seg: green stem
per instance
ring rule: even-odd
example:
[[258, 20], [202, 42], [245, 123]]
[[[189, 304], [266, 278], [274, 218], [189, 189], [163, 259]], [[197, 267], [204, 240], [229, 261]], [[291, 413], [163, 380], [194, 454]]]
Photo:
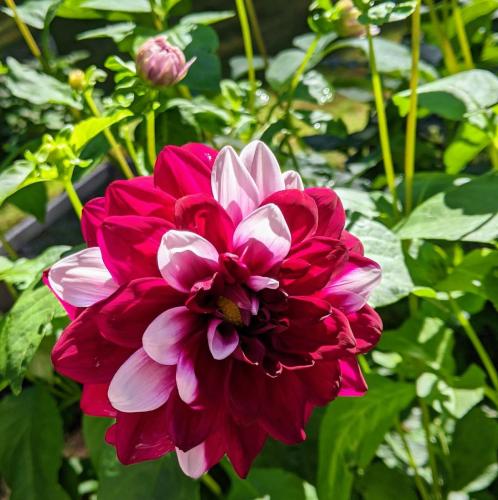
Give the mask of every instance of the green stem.
[[489, 149], [489, 153], [491, 162], [493, 169], [493, 170], [498, 171], [498, 149], [494, 142], [494, 140], [492, 140], [492, 141], [488, 149]]
[[469, 339], [473, 345], [486, 370], [496, 392], [498, 392], [498, 375], [495, 367], [486, 350], [480, 340], [476, 332], [464, 313], [449, 292], [448, 296], [449, 302], [456, 318]]
[[369, 51], [369, 60], [374, 97], [377, 114], [380, 139], [384, 167], [388, 188], [392, 196], [393, 210], [395, 217], [399, 215], [397, 204], [397, 198], [394, 168], [392, 159], [387, 121], [385, 111], [382, 84], [380, 75], [377, 69], [376, 60], [371, 32], [370, 25], [367, 25], [367, 35]]
[[154, 110], [150, 110], [146, 115], [146, 125], [147, 147], [147, 153], [150, 165], [153, 170], [156, 160], [156, 152], [155, 129], [155, 114]]
[[409, 464], [412, 469], [414, 474], [414, 478], [416, 486], [423, 500], [430, 500], [430, 497], [427, 491], [424, 483], [419, 473], [418, 468], [403, 429], [398, 418], [396, 421], [396, 429], [399, 435], [407, 455], [408, 460]]
[[[125, 124], [122, 129], [126, 148], [131, 159], [138, 170], [140, 164], [137, 152], [135, 147], [133, 143], [133, 136], [129, 124]], [[142, 175], [147, 175], [146, 173]]]
[[154, 0], [149, 0], [153, 22], [154, 26], [157, 31], [159, 31], [163, 30], [163, 23], [158, 14], [157, 14], [155, 2]]
[[20, 17], [18, 13], [16, 5], [14, 0], [5, 0], [6, 4], [12, 12], [13, 17], [18, 29], [32, 54], [40, 63], [46, 70], [47, 64], [43, 57], [42, 53], [31, 33], [28, 27]]
[[413, 183], [415, 167], [416, 134], [417, 124], [417, 105], [418, 95], [417, 91], [419, 76], [420, 43], [421, 39], [421, 16], [420, 14], [421, 0], [417, 0], [415, 10], [412, 16], [412, 35], [411, 33], [412, 47], [411, 75], [410, 82], [410, 94], [409, 109], [406, 127], [405, 162], [404, 168], [405, 172], [405, 212], [407, 215], [411, 212], [413, 204]]
[[215, 481], [209, 473], [206, 473], [201, 476], [201, 480], [204, 484], [216, 497], [221, 498], [222, 496], [222, 490], [218, 483]]
[[428, 455], [432, 478], [433, 493], [435, 500], [442, 500], [442, 496], [439, 481], [439, 475], [437, 467], [437, 464], [432, 444], [432, 440], [430, 426], [430, 421], [429, 410], [424, 400], [419, 397], [419, 404], [421, 409], [422, 415], [422, 422], [424, 430]]
[[365, 374], [367, 374], [371, 373], [371, 369], [364, 355], [361, 354], [357, 356], [358, 361], [362, 370]]
[[[118, 164], [126, 178], [130, 179], [134, 177], [134, 175], [129, 166], [125, 158], [119, 145], [112, 132], [109, 128], [105, 128], [103, 132], [108, 142], [111, 147], [111, 151]], [[92, 113], [96, 117], [100, 117], [101, 114], [93, 98], [91, 88], [84, 93], [85, 99]]]
[[8, 257], [14, 260], [19, 258], [19, 256], [16, 251], [10, 243], [6, 238], [2, 231], [1, 233], [0, 231], [0, 242]]
[[441, 26], [433, 0], [425, 0], [429, 9], [429, 14], [432, 26], [436, 36], [437, 37], [442, 50], [445, 64], [447, 71], [451, 74], [458, 73], [458, 62], [450, 42], [446, 36], [444, 31]]
[[75, 189], [72, 183], [70, 176], [66, 176], [63, 180], [63, 184], [66, 192], [75, 212], [80, 220], [82, 215], [83, 206]]
[[262, 34], [257, 16], [256, 11], [254, 7], [253, 0], [245, 0], [248, 15], [251, 27], [252, 27], [255, 41], [259, 52], [263, 58], [265, 69], [268, 65], [268, 54], [264, 40]]
[[294, 94], [307, 67], [316, 50], [319, 41], [321, 36], [318, 34], [313, 40], [307, 50], [301, 63], [293, 77], [291, 81], [288, 98], [287, 101], [290, 107]]
[[235, 0], [236, 6], [241, 27], [244, 46], [248, 67], [248, 77], [250, 85], [249, 101], [248, 106], [251, 113], [254, 111], [254, 107], [256, 88], [256, 77], [254, 65], [254, 59], [250, 28], [246, 10], [244, 0]]
[[461, 50], [466, 68], [467, 69], [472, 69], [475, 67], [474, 64], [471, 51], [469, 42], [467, 36], [463, 19], [460, 7], [457, 0], [452, 0], [453, 17], [454, 19], [455, 27]]

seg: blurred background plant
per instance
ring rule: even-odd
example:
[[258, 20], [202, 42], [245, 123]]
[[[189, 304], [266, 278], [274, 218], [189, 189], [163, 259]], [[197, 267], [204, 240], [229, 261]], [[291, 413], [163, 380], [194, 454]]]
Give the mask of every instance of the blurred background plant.
[[[498, 497], [498, 387], [497, 362], [498, 252], [498, 91], [497, 0], [382, 1], [356, 0], [277, 1], [97, 0], [5, 0], [0, 17], [0, 239], [5, 256], [0, 256], [0, 277], [4, 293], [0, 325], [0, 499], [193, 499], [197, 498], [270, 499], [490, 499]], [[372, 298], [387, 328], [377, 349], [361, 361], [371, 389], [364, 398], [339, 400], [312, 415], [305, 444], [289, 447], [269, 441], [246, 481], [238, 479], [227, 462], [196, 482], [181, 475], [174, 457], [127, 467], [120, 466], [102, 437], [110, 421], [80, 415], [78, 385], [53, 372], [48, 354], [68, 319], [40, 281], [43, 269], [81, 244], [77, 223], [83, 199], [100, 194], [94, 175], [108, 162], [113, 165], [112, 178], [150, 174], [160, 146], [195, 141], [239, 147], [255, 137], [271, 145], [283, 168], [297, 169], [309, 185], [326, 185], [338, 190], [349, 216], [348, 229], [365, 241], [366, 253], [383, 266], [383, 282]], [[25, 244], [16, 244], [16, 223], [32, 216], [42, 223], [42, 234]], [[66, 195], [74, 210], [55, 221], [47, 215], [47, 206]], [[171, 46], [149, 39], [163, 34]]]

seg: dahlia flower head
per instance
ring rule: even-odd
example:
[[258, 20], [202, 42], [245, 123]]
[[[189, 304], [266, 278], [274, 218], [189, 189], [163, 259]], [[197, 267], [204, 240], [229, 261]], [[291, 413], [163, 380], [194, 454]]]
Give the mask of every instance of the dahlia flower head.
[[121, 463], [128, 464], [156, 458], [175, 450], [181, 467], [187, 475], [198, 478], [226, 454], [238, 474], [244, 478], [268, 436], [290, 445], [305, 440], [305, 425], [314, 407], [326, 404], [338, 396], [360, 396], [367, 390], [356, 356], [369, 350], [377, 343], [383, 326], [378, 315], [367, 303], [368, 296], [380, 280], [380, 265], [364, 256], [361, 241], [345, 230], [345, 213], [338, 197], [330, 188], [305, 188], [297, 171], [282, 172], [270, 148], [257, 141], [246, 146], [239, 155], [228, 145], [218, 152], [200, 143], [165, 147], [159, 155], [153, 176], [114, 181], [102, 197], [93, 199], [84, 206], [81, 229], [88, 248], [63, 258], [45, 273], [45, 281], [64, 306], [72, 320], [55, 345], [52, 356], [56, 371], [84, 385], [80, 406], [86, 414], [115, 418], [105, 437], [116, 448]]

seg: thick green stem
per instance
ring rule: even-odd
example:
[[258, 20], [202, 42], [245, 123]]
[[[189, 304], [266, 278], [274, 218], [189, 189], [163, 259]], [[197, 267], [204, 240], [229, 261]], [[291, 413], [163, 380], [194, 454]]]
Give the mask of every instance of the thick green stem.
[[452, 298], [451, 294], [448, 294], [448, 299], [454, 314], [459, 323], [474, 347], [486, 370], [496, 392], [498, 392], [498, 374], [494, 365], [486, 350], [480, 340], [476, 332], [464, 313], [459, 307], [457, 302]]
[[495, 171], [498, 171], [498, 149], [493, 139], [488, 149], [492, 166]]
[[465, 65], [466, 69], [474, 69], [474, 64], [471, 51], [469, 42], [467, 36], [463, 19], [460, 7], [457, 0], [452, 0], [452, 5], [453, 15], [455, 26], [456, 32], [459, 42]]
[[14, 260], [19, 258], [19, 257], [16, 251], [10, 243], [2, 232], [0, 232], [0, 242], [8, 257]]
[[[109, 128], [105, 128], [103, 132], [108, 142], [111, 147], [111, 151], [119, 166], [126, 178], [130, 179], [134, 177], [134, 175], [129, 166], [126, 160], [119, 145], [112, 132]], [[96, 117], [100, 117], [101, 114], [93, 98], [91, 88], [84, 93], [85, 99], [92, 113]]]
[[437, 37], [442, 50], [445, 64], [447, 71], [451, 74], [457, 73], [459, 69], [458, 66], [458, 62], [450, 42], [446, 36], [444, 31], [441, 26], [433, 0], [425, 0], [429, 9], [429, 14], [435, 35]]
[[393, 210], [395, 217], [399, 215], [397, 204], [397, 195], [396, 190], [394, 168], [392, 159], [387, 121], [385, 111], [382, 85], [380, 75], [377, 69], [376, 61], [372, 36], [370, 26], [367, 24], [367, 35], [369, 51], [369, 60], [374, 97], [377, 114], [380, 139], [384, 167], [388, 188], [392, 196]]
[[201, 476], [201, 480], [202, 482], [216, 497], [221, 498], [222, 496], [222, 490], [218, 483], [215, 481], [209, 473], [206, 473]]
[[432, 478], [433, 495], [436, 500], [442, 500], [442, 495], [439, 480], [439, 476], [436, 459], [434, 452], [430, 427], [430, 419], [429, 410], [424, 400], [420, 398], [419, 403], [422, 414], [422, 422], [424, 430], [428, 455]]
[[154, 110], [150, 110], [146, 115], [146, 125], [147, 147], [147, 153], [150, 165], [153, 170], [156, 160], [156, 152], [155, 129], [155, 114]]
[[73, 208], [75, 212], [80, 220], [82, 215], [83, 206], [75, 189], [72, 183], [70, 176], [68, 176], [63, 179], [63, 184], [66, 192]]
[[417, 105], [418, 95], [417, 91], [419, 75], [419, 66], [421, 33], [421, 18], [420, 14], [421, 0], [417, 0], [416, 7], [412, 17], [412, 35], [411, 33], [412, 47], [411, 75], [410, 82], [410, 93], [409, 110], [407, 119], [406, 130], [405, 157], [404, 171], [405, 175], [405, 214], [411, 213], [413, 202], [413, 182], [415, 167], [416, 134], [417, 124]]
[[47, 69], [47, 64], [43, 56], [41, 51], [33, 37], [28, 27], [20, 17], [18, 13], [16, 5], [14, 0], [5, 0], [6, 4], [12, 12], [13, 17], [18, 29], [31, 52], [34, 57], [38, 60], [44, 69]]
[[418, 468], [403, 429], [398, 418], [396, 421], [396, 429], [399, 435], [406, 453], [410, 467], [412, 468], [414, 474], [414, 478], [416, 486], [423, 500], [430, 500], [430, 497], [427, 491], [424, 483], [419, 473]]
[[258, 50], [262, 57], [266, 68], [268, 64], [268, 54], [264, 40], [262, 34], [257, 16], [256, 11], [254, 7], [253, 0], [245, 0], [248, 15], [251, 26], [253, 31], [254, 37]]
[[254, 58], [251, 34], [246, 10], [244, 0], [235, 0], [237, 10], [240, 23], [248, 69], [248, 76], [250, 87], [248, 107], [251, 114], [254, 110], [254, 106], [256, 89], [256, 77], [254, 65]]

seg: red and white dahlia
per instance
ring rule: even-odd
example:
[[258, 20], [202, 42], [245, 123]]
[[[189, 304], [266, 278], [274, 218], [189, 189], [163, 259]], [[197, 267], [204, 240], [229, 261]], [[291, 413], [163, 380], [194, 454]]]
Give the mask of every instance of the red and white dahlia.
[[199, 477], [226, 454], [240, 476], [245, 476], [268, 436], [290, 444], [305, 440], [305, 424], [315, 406], [324, 405], [338, 396], [362, 395], [367, 389], [355, 356], [373, 348], [383, 328], [379, 316], [366, 302], [370, 292], [380, 279], [380, 266], [364, 256], [360, 241], [344, 230], [345, 214], [338, 196], [329, 188], [304, 188], [298, 172], [281, 173], [273, 153], [262, 142], [252, 142], [238, 156], [229, 145], [219, 152], [200, 144], [164, 147], [158, 159], [153, 176], [111, 183], [104, 196], [86, 203], [81, 226], [88, 248], [60, 260], [46, 275], [47, 282], [73, 319], [56, 344], [52, 356], [55, 367], [62, 374], [83, 384], [81, 407], [86, 414], [116, 418], [106, 437], [124, 464], [153, 459], [176, 449], [182, 469], [191, 477]]

